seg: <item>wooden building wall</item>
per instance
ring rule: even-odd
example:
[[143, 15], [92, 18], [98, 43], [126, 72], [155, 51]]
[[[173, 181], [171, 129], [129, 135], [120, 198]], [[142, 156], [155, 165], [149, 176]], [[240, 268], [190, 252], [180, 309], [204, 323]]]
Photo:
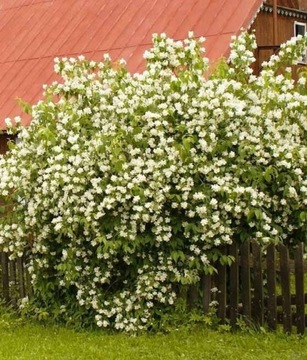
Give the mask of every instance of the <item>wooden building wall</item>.
[[[277, 20], [277, 43], [274, 45], [273, 30], [273, 12], [261, 10], [258, 14], [253, 24], [251, 29], [255, 30], [258, 47], [258, 50], [256, 55], [257, 61], [255, 65], [255, 71], [258, 72], [261, 68], [262, 61], [267, 61], [278, 49], [279, 45], [294, 37], [294, 22], [307, 23], [307, 12], [304, 17], [301, 10], [294, 16], [284, 15], [288, 13], [284, 7], [283, 15], [278, 13]], [[296, 4], [298, 6], [298, 0], [285, 1], [279, 0], [278, 4], [288, 5], [287, 8]], [[283, 9], [279, 7], [280, 10]], [[306, 1], [307, 6], [307, 0]]]
[[298, 0], [299, 4], [299, 9], [305, 11], [307, 11], [307, 0]]
[[4, 154], [8, 149], [8, 145], [7, 145], [9, 140], [13, 140], [14, 138], [14, 136], [6, 134], [7, 133], [3, 133], [1, 134], [0, 135], [0, 154]]
[[[283, 7], [294, 9], [303, 10], [303, 11], [307, 9], [307, 0], [277, 0], [277, 5]], [[272, 6], [274, 1], [275, 0], [266, 0], [266, 4]]]
[[[277, 0], [277, 2], [278, 6], [282, 6], [290, 8], [294, 8], [298, 9], [299, 3], [298, 5], [299, 1], [297, 0]], [[272, 6], [274, 1], [275, 0], [266, 0], [266, 4]]]

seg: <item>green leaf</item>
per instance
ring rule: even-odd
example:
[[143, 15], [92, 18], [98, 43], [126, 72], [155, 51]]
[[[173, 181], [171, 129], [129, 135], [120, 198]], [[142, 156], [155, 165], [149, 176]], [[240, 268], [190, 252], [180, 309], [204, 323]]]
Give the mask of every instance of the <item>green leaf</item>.
[[300, 211], [299, 218], [301, 222], [305, 222], [307, 219], [307, 212], [303, 211], [301, 213]]
[[21, 107], [23, 112], [29, 115], [32, 115], [32, 105], [28, 102], [20, 98], [17, 98], [16, 100], [18, 105]]
[[272, 178], [271, 173], [271, 171], [269, 167], [264, 173], [264, 179], [268, 182], [270, 182]]
[[172, 251], [171, 254], [172, 259], [176, 262], [179, 261], [177, 260], [184, 261], [185, 259], [185, 253], [184, 255], [183, 251], [179, 250], [181, 251]]
[[255, 209], [254, 212], [257, 219], [259, 220], [263, 219], [263, 215], [261, 210], [259, 209]]

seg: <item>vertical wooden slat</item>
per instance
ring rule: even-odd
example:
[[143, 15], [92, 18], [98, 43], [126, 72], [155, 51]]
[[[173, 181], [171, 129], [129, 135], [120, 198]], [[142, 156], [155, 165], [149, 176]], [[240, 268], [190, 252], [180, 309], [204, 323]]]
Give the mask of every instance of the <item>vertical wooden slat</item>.
[[250, 243], [249, 241], [245, 241], [241, 246], [241, 264], [242, 272], [241, 276], [242, 286], [242, 294], [243, 316], [244, 314], [246, 320], [250, 322], [251, 316], [251, 294], [250, 271]]
[[267, 313], [267, 318], [268, 326], [270, 330], [276, 330], [277, 326], [277, 312], [276, 289], [276, 253], [274, 244], [270, 244], [267, 249], [267, 291], [268, 295], [267, 308], [268, 306]]
[[211, 297], [212, 279], [212, 275], [207, 274], [203, 274], [201, 279], [202, 285], [202, 300], [203, 310], [206, 315], [209, 311], [211, 301]]
[[230, 296], [229, 302], [230, 306], [230, 323], [233, 327], [236, 325], [238, 316], [239, 292], [239, 266], [238, 247], [237, 243], [233, 243], [230, 248], [230, 255], [234, 257], [234, 262], [231, 264], [230, 269], [230, 282], [229, 287], [230, 285], [230, 292], [229, 290]]
[[193, 284], [189, 286], [187, 295], [188, 297], [188, 305], [190, 309], [194, 309], [196, 307], [198, 299], [198, 286]]
[[[218, 309], [217, 314], [222, 323], [224, 323], [226, 318], [226, 265], [222, 265], [219, 263], [217, 264], [217, 268], [218, 274], [217, 281], [218, 295], [217, 293]], [[225, 249], [222, 249], [221, 253], [226, 254]]]
[[304, 265], [303, 258], [304, 244], [300, 243], [297, 248], [295, 252], [295, 277], [296, 299], [296, 318], [295, 316], [296, 321], [297, 333], [300, 334], [304, 334], [305, 328], [305, 317], [304, 306], [305, 308], [304, 299]]
[[9, 262], [9, 268], [10, 276], [9, 274], [10, 284], [10, 294], [11, 302], [13, 307], [16, 307], [17, 303], [16, 282], [16, 261], [14, 260], [10, 261]]
[[10, 300], [9, 291], [9, 279], [8, 260], [8, 254], [3, 252], [1, 254], [1, 259], [2, 277], [2, 288], [4, 301], [8, 304]]
[[281, 280], [282, 298], [283, 320], [283, 327], [285, 332], [290, 334], [292, 329], [292, 318], [291, 303], [290, 280], [290, 265], [289, 252], [288, 248], [284, 245], [280, 244], [278, 248], [280, 255], [280, 270]]
[[26, 296], [25, 293], [25, 289], [24, 272], [23, 259], [24, 258], [20, 257], [18, 258], [17, 259], [17, 270], [18, 274], [19, 288], [20, 297], [23, 298]]
[[262, 326], [264, 322], [264, 307], [263, 286], [263, 282], [262, 259], [262, 255], [261, 246], [255, 241], [253, 241], [252, 244], [253, 263], [254, 277], [254, 293], [252, 313], [253, 318], [258, 324]]
[[26, 295], [27, 295], [29, 299], [33, 298], [33, 289], [31, 281], [31, 277], [27, 267], [25, 265], [24, 267], [24, 272], [26, 280], [26, 284], [27, 284], [26, 288], [27, 290]]

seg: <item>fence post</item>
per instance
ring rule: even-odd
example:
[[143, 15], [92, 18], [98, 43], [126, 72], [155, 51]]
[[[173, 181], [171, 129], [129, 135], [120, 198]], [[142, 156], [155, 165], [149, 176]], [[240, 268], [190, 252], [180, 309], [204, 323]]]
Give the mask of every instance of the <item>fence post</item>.
[[295, 277], [296, 299], [296, 318], [295, 316], [296, 321], [297, 333], [300, 334], [304, 334], [305, 328], [305, 310], [304, 281], [304, 262], [303, 260], [304, 244], [300, 243], [297, 248], [295, 252]]

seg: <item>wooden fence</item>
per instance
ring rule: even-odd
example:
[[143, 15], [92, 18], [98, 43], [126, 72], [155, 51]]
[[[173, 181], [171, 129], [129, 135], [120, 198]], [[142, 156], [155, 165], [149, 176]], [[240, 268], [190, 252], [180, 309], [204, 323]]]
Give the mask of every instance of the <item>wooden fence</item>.
[[[235, 327], [238, 319], [243, 319], [248, 323], [253, 323], [262, 326], [266, 323], [270, 330], [276, 330], [278, 324], [282, 324], [284, 331], [290, 334], [295, 326], [298, 334], [304, 334], [307, 318], [305, 314], [305, 304], [307, 304], [307, 295], [304, 291], [304, 274], [307, 281], [307, 267], [304, 258], [304, 243], [291, 248], [281, 244], [277, 246], [270, 245], [264, 250], [258, 243], [246, 241], [240, 248], [235, 244], [223, 250], [224, 254], [232, 255], [235, 259], [234, 263], [230, 266], [217, 264], [217, 274], [211, 275], [204, 275], [201, 280], [201, 287], [192, 287], [189, 292], [189, 302], [191, 307], [201, 299], [204, 312], [208, 312], [212, 301], [217, 301], [217, 315], [222, 323], [228, 322]], [[212, 292], [213, 287], [218, 291]]]
[[[236, 243], [222, 250], [226, 254], [233, 256], [235, 260], [231, 266], [217, 264], [217, 273], [213, 275], [204, 275], [201, 280], [200, 286], [194, 286], [190, 288], [188, 295], [190, 306], [194, 306], [201, 301], [204, 312], [209, 312], [211, 301], [217, 301], [217, 315], [222, 323], [229, 322], [232, 326], [236, 326], [237, 320], [242, 318], [248, 323], [255, 323], [261, 326], [265, 324], [272, 330], [276, 329], [278, 324], [282, 324], [286, 333], [291, 333], [294, 326], [299, 334], [304, 334], [307, 318], [305, 311], [305, 304], [307, 304], [307, 295], [304, 290], [304, 274], [307, 280], [307, 267], [304, 261], [304, 243], [291, 248], [285, 246], [281, 244], [277, 246], [269, 245], [265, 250], [255, 242], [246, 242], [240, 248]], [[31, 297], [32, 293], [30, 283], [29, 275], [26, 270], [25, 259], [21, 258], [10, 262], [6, 253], [1, 253], [1, 278], [0, 295], [6, 303], [16, 306], [18, 300], [26, 296]], [[218, 290], [213, 292], [213, 287]]]
[[27, 296], [30, 297], [32, 296], [32, 289], [30, 280], [30, 276], [26, 268], [26, 261], [24, 256], [15, 260], [9, 260], [8, 253], [0, 253], [1, 267], [1, 277], [0, 296], [3, 302], [8, 305], [13, 305], [11, 306], [16, 307], [18, 300], [19, 300]]

